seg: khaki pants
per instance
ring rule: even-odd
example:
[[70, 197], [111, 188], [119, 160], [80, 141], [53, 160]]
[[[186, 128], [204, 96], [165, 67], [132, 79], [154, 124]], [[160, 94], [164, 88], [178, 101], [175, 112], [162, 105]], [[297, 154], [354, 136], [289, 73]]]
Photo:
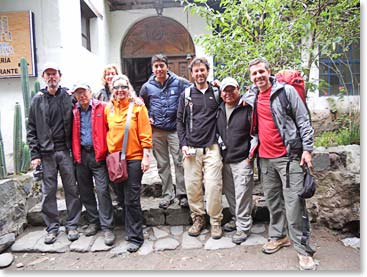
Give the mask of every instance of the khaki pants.
[[175, 192], [173, 184], [170, 159], [170, 154], [171, 154], [173, 161], [175, 169], [175, 174], [176, 196], [185, 196], [186, 194], [184, 179], [184, 175], [182, 161], [182, 155], [181, 151], [179, 147], [179, 140], [176, 131], [167, 131], [156, 128], [153, 128], [153, 153], [155, 158], [157, 162], [157, 166], [159, 175], [162, 181], [162, 196], [167, 199], [171, 200], [175, 198]]
[[252, 226], [252, 195], [254, 183], [253, 178], [253, 166], [247, 164], [246, 160], [236, 163], [223, 163], [223, 191], [227, 199], [229, 206], [231, 214], [235, 215], [236, 221], [236, 226], [237, 230], [241, 230], [248, 234]]
[[205, 215], [203, 183], [205, 188], [206, 208], [207, 212], [210, 217], [210, 225], [220, 225], [223, 217], [222, 212], [222, 205], [221, 201], [222, 193], [222, 160], [218, 145], [215, 144], [205, 148], [196, 148], [196, 155], [184, 159], [184, 172], [185, 182], [189, 205], [190, 207], [192, 220], [199, 215]]
[[[303, 171], [299, 160], [294, 160], [290, 163], [289, 172], [290, 184], [288, 189], [286, 186], [286, 168], [289, 157], [280, 157], [282, 158], [268, 159], [260, 158], [261, 176], [265, 199], [270, 213], [269, 236], [272, 239], [279, 239], [287, 235], [287, 229], [288, 227], [289, 236], [292, 241], [296, 251], [303, 255], [313, 255], [315, 251], [311, 248], [309, 243], [310, 233], [310, 225], [308, 219], [305, 201], [299, 198], [298, 195], [303, 189]], [[302, 236], [304, 236], [304, 243], [302, 243]]]

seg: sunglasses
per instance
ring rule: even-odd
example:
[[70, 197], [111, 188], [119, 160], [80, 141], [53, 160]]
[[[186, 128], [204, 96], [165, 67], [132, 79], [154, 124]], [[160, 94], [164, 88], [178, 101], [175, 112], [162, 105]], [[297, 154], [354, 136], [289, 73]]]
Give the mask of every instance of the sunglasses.
[[117, 90], [122, 89], [122, 90], [130, 88], [128, 86], [120, 85], [116, 86], [113, 86], [113, 89]]

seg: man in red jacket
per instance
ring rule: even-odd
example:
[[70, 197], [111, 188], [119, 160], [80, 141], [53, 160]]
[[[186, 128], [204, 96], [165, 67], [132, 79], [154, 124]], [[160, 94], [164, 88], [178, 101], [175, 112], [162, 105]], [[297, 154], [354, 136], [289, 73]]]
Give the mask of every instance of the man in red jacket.
[[[106, 139], [107, 127], [104, 115], [104, 103], [92, 98], [92, 94], [90, 88], [87, 84], [80, 83], [75, 85], [72, 92], [78, 102], [73, 106], [72, 145], [72, 150], [76, 166], [76, 177], [79, 187], [81, 203], [85, 206], [88, 218], [89, 225], [85, 233], [86, 236], [90, 236], [95, 235], [101, 228], [104, 232], [104, 243], [109, 246], [113, 245], [115, 238], [113, 231], [114, 226], [113, 221], [113, 209], [111, 197], [109, 191], [109, 182], [105, 159], [107, 154], [107, 144]], [[93, 178], [95, 182], [95, 189], [97, 196], [99, 209], [97, 209], [97, 204], [94, 191]]]

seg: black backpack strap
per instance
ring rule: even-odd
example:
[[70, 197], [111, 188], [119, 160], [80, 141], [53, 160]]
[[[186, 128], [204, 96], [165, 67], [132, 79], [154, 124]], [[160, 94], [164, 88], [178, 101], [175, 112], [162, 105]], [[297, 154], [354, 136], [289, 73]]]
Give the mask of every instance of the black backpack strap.
[[191, 87], [187, 87], [186, 89], [185, 87], [184, 94], [184, 105], [183, 116], [182, 120], [184, 124], [185, 123], [186, 117], [186, 110], [189, 103], [190, 101], [191, 103]]
[[213, 86], [212, 87], [214, 96], [217, 103], [218, 104], [220, 104], [220, 92], [218, 88], [219, 87]]
[[[281, 104], [283, 115], [287, 115], [291, 117], [295, 123], [290, 103], [286, 94], [285, 88], [283, 88], [279, 93], [278, 91], [278, 96], [277, 96]], [[291, 161], [293, 160], [292, 157], [291, 153], [288, 152], [288, 157], [289, 159], [286, 166], [286, 188], [290, 188], [290, 181], [289, 170]], [[284, 122], [283, 126], [284, 130], [286, 127]]]

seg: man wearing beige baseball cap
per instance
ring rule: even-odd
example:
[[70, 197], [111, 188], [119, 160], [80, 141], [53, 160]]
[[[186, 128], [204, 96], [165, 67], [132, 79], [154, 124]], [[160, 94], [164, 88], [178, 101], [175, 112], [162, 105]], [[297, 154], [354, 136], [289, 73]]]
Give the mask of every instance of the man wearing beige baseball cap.
[[33, 97], [30, 109], [27, 130], [27, 140], [30, 148], [31, 156], [31, 164], [34, 169], [42, 166], [43, 170], [42, 199], [42, 212], [43, 218], [47, 226], [46, 230], [47, 234], [44, 240], [44, 244], [51, 244], [55, 242], [59, 233], [60, 223], [56, 198], [58, 174], [60, 174], [65, 194], [67, 213], [65, 225], [68, 239], [71, 241], [77, 240], [79, 236], [77, 229], [79, 220], [81, 213], [81, 206], [75, 176], [74, 166], [71, 154], [72, 101], [74, 97], [67, 93], [67, 89], [60, 86], [61, 72], [59, 66], [54, 63], [46, 63], [43, 67], [42, 76], [47, 86], [39, 93]]
[[252, 106], [251, 108], [252, 101], [246, 100], [249, 105], [242, 105], [240, 97], [240, 87], [237, 81], [231, 77], [227, 77], [222, 80], [220, 88], [223, 101], [218, 109], [217, 120], [217, 132], [220, 137], [221, 154], [223, 158], [223, 191], [229, 204], [230, 211], [234, 218], [233, 227], [229, 229], [229, 223], [225, 224], [223, 230], [228, 231], [237, 230], [232, 237], [232, 243], [240, 244], [245, 241], [250, 234], [250, 230], [252, 226], [252, 193], [254, 184], [253, 179], [253, 165], [249, 158], [252, 139], [250, 135], [250, 129]]
[[[83, 82], [79, 82], [73, 86], [72, 92], [75, 98], [78, 102], [73, 106], [72, 145], [72, 150], [76, 168], [76, 177], [79, 189], [81, 202], [86, 209], [87, 215], [87, 219], [89, 224], [84, 234], [87, 236], [92, 236], [97, 234], [98, 230], [102, 229], [104, 234], [104, 241], [106, 245], [111, 246], [115, 240], [115, 236], [113, 232], [113, 209], [112, 202], [109, 190], [109, 179], [105, 160], [108, 152], [106, 139], [107, 135], [107, 125], [104, 114], [105, 103], [96, 99], [92, 99], [92, 93], [89, 85]], [[98, 204], [96, 200], [95, 193], [97, 194]]]

